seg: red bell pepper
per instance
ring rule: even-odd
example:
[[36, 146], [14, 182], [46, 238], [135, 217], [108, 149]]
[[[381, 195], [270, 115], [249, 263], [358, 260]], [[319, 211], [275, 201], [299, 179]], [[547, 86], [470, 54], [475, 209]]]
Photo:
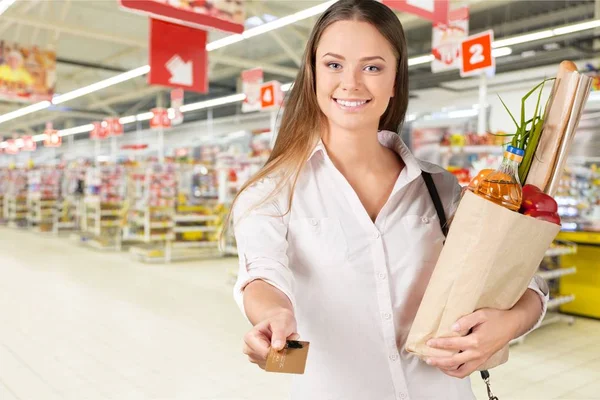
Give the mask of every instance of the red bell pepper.
[[533, 185], [528, 184], [523, 186], [523, 191], [522, 189], [523, 196], [520, 213], [539, 219], [560, 225], [561, 221], [558, 213], [558, 206], [555, 200], [550, 196], [542, 192], [540, 189]]

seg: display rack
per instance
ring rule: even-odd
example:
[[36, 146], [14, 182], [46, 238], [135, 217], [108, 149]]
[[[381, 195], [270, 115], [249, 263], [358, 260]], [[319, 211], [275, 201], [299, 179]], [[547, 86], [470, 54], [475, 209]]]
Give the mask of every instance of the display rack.
[[53, 232], [56, 213], [56, 208], [59, 198], [61, 176], [63, 172], [58, 169], [42, 168], [28, 171], [28, 191], [27, 198], [28, 216], [27, 216], [29, 227], [34, 230], [40, 232]]
[[82, 166], [70, 166], [64, 170], [61, 181], [60, 190], [60, 198], [57, 204], [57, 210], [55, 214], [54, 227], [54, 233], [58, 234], [63, 231], [74, 231], [81, 228], [81, 219], [83, 211], [84, 188], [85, 184], [86, 168]]
[[151, 261], [163, 255], [165, 260], [169, 258], [167, 249], [171, 249], [168, 245], [175, 237], [173, 230], [174, 224], [173, 220], [176, 190], [176, 184], [175, 167], [171, 164], [150, 164], [149, 166], [138, 168], [130, 173], [128, 188], [129, 198], [132, 206], [129, 212], [123, 236], [126, 240], [144, 243], [144, 246], [130, 247], [130, 253], [145, 261]]
[[86, 176], [86, 184], [82, 219], [82, 231], [81, 240], [90, 246], [100, 249], [113, 249], [120, 250], [122, 243], [122, 230], [127, 210], [127, 204], [125, 200], [125, 171], [123, 166], [108, 165], [88, 169]]
[[[232, 154], [224, 153], [217, 158], [218, 183], [219, 189], [219, 202], [229, 207], [236, 195], [247, 181], [260, 170], [261, 167], [267, 162], [269, 155], [265, 153], [255, 156], [236, 155]], [[227, 235], [224, 242], [223, 252], [227, 255], [237, 255], [237, 250], [234, 235]]]
[[[544, 259], [540, 265], [537, 275], [542, 278], [547, 282], [550, 292], [550, 299], [547, 304], [547, 312], [545, 317], [540, 326], [541, 327], [561, 322], [571, 324], [575, 323], [575, 318], [571, 316], [562, 314], [557, 311], [560, 306], [574, 301], [575, 297], [573, 294], [560, 294], [560, 280], [562, 277], [572, 275], [577, 273], [577, 267], [573, 265], [562, 265], [561, 256], [577, 254], [577, 245], [573, 243], [558, 240], [553, 243], [552, 247], [546, 251]], [[521, 343], [525, 340], [525, 335], [512, 342], [514, 343]]]
[[22, 228], [27, 226], [28, 207], [27, 204], [27, 171], [19, 169], [14, 169], [9, 171], [7, 189], [4, 199], [4, 217], [10, 227], [17, 227]]
[[0, 168], [0, 224], [6, 223], [4, 212], [4, 200], [8, 185], [9, 173], [8, 169]]

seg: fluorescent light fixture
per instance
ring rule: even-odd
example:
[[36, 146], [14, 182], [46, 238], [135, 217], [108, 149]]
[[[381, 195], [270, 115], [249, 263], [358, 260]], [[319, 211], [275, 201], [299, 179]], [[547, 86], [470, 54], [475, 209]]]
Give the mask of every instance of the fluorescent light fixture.
[[211, 42], [206, 45], [206, 51], [210, 52], [211, 51], [242, 41], [245, 39], [241, 34], [233, 34], [235, 35], [230, 35], [223, 38]]
[[284, 92], [290, 91], [294, 84], [294, 82], [289, 82], [291, 83], [288, 83], [281, 85], [281, 90]]
[[94, 124], [85, 124], [87, 125], [76, 126], [78, 127], [69, 128], [61, 130], [58, 132], [61, 137], [78, 134], [79, 133], [91, 132], [94, 128]]
[[492, 50], [492, 56], [495, 58], [497, 58], [510, 55], [512, 54], [512, 49], [508, 47], [503, 47], [499, 48], [496, 48]]
[[244, 100], [246, 96], [242, 93], [243, 94], [236, 94], [219, 98], [217, 98], [199, 102], [181, 106], [180, 111], [184, 113], [186, 112], [214, 107], [229, 104], [240, 102]]
[[167, 111], [169, 119], [174, 119], [176, 117], [175, 110], [173, 108], [169, 108]]
[[338, 0], [331, 0], [310, 8], [274, 20], [244, 31], [242, 34], [236, 34], [211, 42], [206, 45], [206, 50], [209, 52], [244, 40], [256, 36], [263, 34], [314, 16], [321, 14]]
[[556, 35], [562, 35], [576, 32], [585, 30], [594, 29], [600, 27], [600, 19], [589, 21], [584, 22], [557, 28], [553, 29], [553, 33]]
[[461, 118], [477, 116], [479, 114], [479, 110], [472, 109], [470, 109], [465, 110], [450, 111], [447, 115], [448, 118]]
[[48, 108], [52, 104], [48, 101], [42, 101], [16, 110], [2, 115], [0, 115], [0, 124], [10, 120], [35, 112]]
[[127, 124], [132, 123], [137, 121], [137, 119], [135, 115], [133, 115], [129, 116], [121, 117], [119, 120], [120, 123], [124, 125]]
[[430, 54], [427, 55], [419, 56], [411, 58], [408, 59], [408, 64], [409, 68], [411, 66], [429, 63], [430, 62], [434, 60], [434, 56]]
[[88, 94], [123, 82], [147, 74], [150, 70], [150, 65], [145, 65], [115, 76], [75, 90], [64, 94], [55, 96], [52, 101], [53, 104], [60, 104], [65, 102]]
[[1, 0], [0, 3], [0, 15], [4, 13], [15, 1], [16, 0]]
[[405, 119], [406, 122], [410, 122], [416, 120], [416, 115], [414, 114], [408, 114]]
[[552, 37], [554, 36], [554, 32], [551, 30], [545, 30], [532, 33], [508, 38], [499, 40], [495, 40], [492, 44], [492, 48], [497, 48], [534, 41]]
[[144, 112], [146, 113], [141, 113], [136, 115], [136, 121], [144, 121], [152, 119], [153, 115], [154, 116], [153, 112]]
[[38, 142], [46, 140], [47, 136], [46, 134], [40, 134], [32, 137], [33, 141]]

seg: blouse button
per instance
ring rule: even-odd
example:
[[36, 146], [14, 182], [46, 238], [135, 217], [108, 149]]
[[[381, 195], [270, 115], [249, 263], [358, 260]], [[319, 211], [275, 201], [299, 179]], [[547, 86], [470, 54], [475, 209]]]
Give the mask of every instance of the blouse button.
[[393, 354], [389, 356], [389, 359], [393, 361], [396, 361], [398, 357], [396, 354]]
[[429, 223], [429, 219], [426, 217], [422, 217], [422, 222], [426, 224]]
[[310, 224], [313, 226], [317, 226], [318, 222], [317, 220], [313, 218], [314, 219], [310, 219]]
[[379, 273], [378, 275], [380, 279], [384, 280], [386, 277], [387, 276], [383, 273]]

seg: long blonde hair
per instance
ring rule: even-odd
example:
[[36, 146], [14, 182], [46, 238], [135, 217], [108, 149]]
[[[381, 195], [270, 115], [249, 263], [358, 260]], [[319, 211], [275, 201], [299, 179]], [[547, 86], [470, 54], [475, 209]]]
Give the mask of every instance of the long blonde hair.
[[[316, 51], [323, 32], [332, 24], [339, 21], [353, 20], [367, 22], [374, 26], [391, 44], [397, 59], [397, 65], [394, 96], [380, 120], [379, 129], [395, 131], [403, 124], [408, 104], [408, 61], [405, 36], [401, 23], [391, 9], [376, 0], [339, 0], [323, 13], [314, 26], [303, 55], [303, 61], [285, 107], [279, 132], [272, 152], [268, 160], [261, 170], [244, 184], [234, 199], [231, 208], [244, 190], [266, 177], [277, 176], [278, 181], [275, 188], [258, 206], [268, 201], [281, 192], [285, 185], [291, 183], [288, 199], [288, 208], [284, 215], [290, 211], [295, 187], [302, 168], [319, 140], [322, 131], [327, 125], [327, 121], [317, 102], [315, 65]], [[223, 226], [228, 227], [231, 217], [231, 210]]]

